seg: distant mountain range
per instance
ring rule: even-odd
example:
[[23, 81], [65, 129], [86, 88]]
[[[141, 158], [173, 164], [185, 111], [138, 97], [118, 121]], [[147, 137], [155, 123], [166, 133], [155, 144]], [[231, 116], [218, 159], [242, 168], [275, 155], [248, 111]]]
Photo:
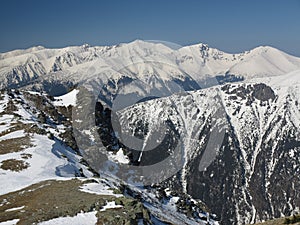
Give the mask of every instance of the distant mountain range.
[[[174, 93], [175, 89], [170, 82], [176, 82], [185, 90], [192, 90], [214, 85], [218, 82], [232, 81], [256, 77], [277, 76], [296, 70], [300, 68], [300, 59], [268, 46], [261, 47], [239, 54], [229, 54], [210, 47], [205, 44], [199, 44], [173, 49], [161, 43], [154, 43], [137, 40], [130, 43], [108, 46], [92, 47], [88, 45], [69, 47], [58, 49], [49, 49], [39, 46], [24, 50], [17, 50], [0, 54], [0, 88], [20, 87], [31, 84], [55, 94], [60, 94], [64, 91], [62, 87], [54, 89], [48, 86], [52, 83], [70, 85], [85, 82], [90, 79], [99, 83], [109, 83], [120, 84], [137, 79], [143, 83], [138, 91], [143, 93], [147, 86], [155, 93], [154, 89], [159, 89], [161, 93], [169, 94]], [[137, 91], [137, 87], [133, 89]]]

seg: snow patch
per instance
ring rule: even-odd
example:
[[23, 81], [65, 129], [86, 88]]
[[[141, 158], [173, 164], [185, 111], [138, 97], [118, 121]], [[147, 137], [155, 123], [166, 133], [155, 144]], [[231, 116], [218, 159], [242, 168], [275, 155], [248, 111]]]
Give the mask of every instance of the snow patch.
[[107, 202], [107, 205], [106, 205], [102, 207], [104, 208], [99, 211], [104, 211], [108, 209], [121, 208], [124, 206], [120, 205], [116, 205], [115, 201], [110, 201], [112, 202]]
[[55, 97], [56, 102], [55, 100], [53, 103], [56, 106], [63, 106], [67, 107], [71, 105], [71, 106], [75, 106], [76, 104], [77, 99], [76, 97], [79, 92], [80, 91], [75, 89], [70, 92], [64, 95], [57, 97]]
[[7, 139], [11, 139], [23, 137], [25, 136], [24, 133], [24, 131], [23, 130], [20, 130], [12, 132], [0, 137], [0, 141], [7, 140]]
[[[62, 146], [58, 141], [50, 140], [47, 136], [35, 134], [32, 138], [32, 142], [35, 146], [26, 149], [22, 152], [33, 156], [25, 161], [31, 165], [27, 169], [17, 172], [6, 170], [0, 169], [0, 179], [10, 181], [0, 183], [0, 195], [21, 189], [38, 182], [50, 179], [65, 179], [75, 177], [75, 172], [78, 170], [76, 166], [80, 167], [79, 161], [81, 157], [72, 152], [71, 153], [71, 149], [66, 149], [66, 147]], [[0, 155], [0, 162], [4, 160], [11, 159], [16, 159], [23, 160], [18, 152], [8, 153], [9, 154]], [[84, 173], [89, 175], [85, 168], [82, 167], [84, 171]]]
[[12, 208], [5, 210], [5, 212], [16, 211], [24, 208], [26, 206], [23, 206], [19, 207]]
[[123, 150], [121, 147], [116, 154], [109, 152], [109, 159], [120, 163], [123, 164], [128, 164], [130, 162], [127, 156], [125, 154], [124, 156]]
[[19, 221], [19, 219], [15, 219], [13, 220], [9, 220], [4, 222], [0, 222], [0, 225], [16, 225]]
[[63, 217], [57, 218], [39, 223], [39, 225], [95, 225], [97, 222], [96, 212], [89, 212], [87, 213], [78, 213], [76, 216], [72, 217]]
[[101, 179], [99, 183], [88, 183], [81, 186], [79, 190], [84, 192], [93, 194], [102, 195], [111, 195], [116, 197], [120, 197], [124, 195], [118, 194], [114, 194], [113, 191], [110, 186], [109, 186], [102, 180]]

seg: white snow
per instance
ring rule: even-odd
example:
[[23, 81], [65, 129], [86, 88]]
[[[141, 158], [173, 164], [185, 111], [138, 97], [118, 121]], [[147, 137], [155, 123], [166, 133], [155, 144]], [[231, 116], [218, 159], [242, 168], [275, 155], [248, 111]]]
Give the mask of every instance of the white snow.
[[76, 99], [77, 99], [76, 97], [79, 92], [80, 91], [75, 89], [66, 94], [58, 97], [55, 97], [56, 102], [55, 100], [53, 103], [54, 105], [59, 106], [65, 106], [67, 107], [71, 105], [71, 106], [75, 106], [76, 104]]
[[[83, 130], [82, 133], [87, 134], [85, 135], [89, 135], [88, 136], [91, 141], [91, 142], [95, 142], [95, 138], [93, 132], [90, 130]], [[76, 120], [77, 124], [78, 122], [78, 120]], [[81, 123], [82, 121], [79, 120]]]
[[[23, 170], [19, 172], [16, 172], [8, 170], [4, 170], [0, 169], [0, 179], [10, 181], [8, 182], [0, 182], [0, 195], [20, 189], [41, 181], [52, 179], [63, 179], [70, 178], [75, 176], [75, 169], [77, 164], [79, 166], [80, 157], [69, 151], [63, 146], [59, 143], [49, 139], [47, 136], [34, 134], [33, 138], [33, 142], [34, 146], [26, 149], [23, 153], [31, 154], [33, 157], [25, 160], [29, 164], [29, 168]], [[23, 160], [18, 152], [0, 155], [0, 162], [7, 159], [19, 159]], [[62, 154], [68, 157], [68, 159], [61, 156]]]
[[[17, 70], [17, 79], [22, 80], [24, 70], [31, 76], [36, 73], [39, 75], [48, 74], [55, 63], [60, 67], [61, 71], [53, 73], [58, 79], [65, 80], [83, 81], [88, 78], [96, 77], [100, 84], [112, 78], [118, 84], [118, 79], [124, 74], [132, 78], [140, 78], [144, 83], [139, 87], [128, 86], [122, 93], [145, 93], [149, 88], [150, 83], [159, 90], [169, 90], [166, 82], [181, 77], [183, 70], [197, 81], [207, 75], [213, 75], [229, 73], [244, 76], [249, 83], [263, 82], [271, 86], [279, 96], [278, 101], [270, 105], [270, 108], [259, 106], [259, 101], [255, 101], [252, 107], [247, 107], [241, 99], [235, 103], [224, 94], [221, 99], [239, 140], [247, 175], [251, 178], [262, 141], [262, 135], [278, 115], [282, 116], [287, 95], [290, 95], [292, 100], [299, 100], [300, 69], [300, 59], [286, 54], [276, 49], [269, 47], [259, 47], [247, 52], [239, 54], [230, 54], [211, 48], [203, 44], [188, 46], [174, 50], [160, 44], [156, 44], [138, 41], [132, 43], [106, 47], [70, 47], [62, 49], [47, 49], [39, 47], [0, 54], [0, 83], [4, 85], [13, 68], [22, 68]], [[134, 106], [137, 112], [125, 114], [123, 120], [127, 122], [129, 115], [135, 120], [139, 119], [137, 113], [146, 109], [149, 120], [149, 130], [156, 131], [155, 121], [170, 119], [181, 133], [186, 132], [182, 139], [185, 150], [183, 156], [185, 164], [198, 153], [192, 150], [203, 142], [195, 139], [203, 129], [203, 125], [206, 121], [201, 122], [201, 117], [208, 118], [217, 110], [212, 103], [216, 94], [216, 89], [211, 89], [189, 93], [185, 96], [176, 95], [172, 97]], [[52, 179], [60, 179], [74, 176], [74, 167], [78, 166], [80, 157], [68, 150], [57, 142], [50, 140], [45, 136], [35, 135], [31, 138], [35, 146], [27, 149], [21, 153], [33, 154], [32, 158], [24, 160], [31, 165], [28, 169], [18, 172], [0, 170], [0, 179], [10, 181], [0, 184], [0, 194], [4, 194], [43, 180]], [[90, 183], [82, 186], [80, 190], [91, 193], [113, 195], [113, 191], [107, 185], [99, 183]], [[54, 104], [58, 106], [76, 105], [76, 96], [79, 91], [75, 89], [67, 94], [56, 98]], [[289, 110], [291, 121], [287, 121], [288, 127], [292, 124], [296, 127], [300, 126], [300, 116], [299, 107], [289, 104]], [[121, 163], [129, 163], [121, 148], [116, 154], [109, 154], [109, 159]], [[3, 115], [0, 120], [5, 125], [0, 125], [0, 132], [9, 129], [13, 116]], [[33, 115], [27, 111], [23, 107], [19, 107], [18, 114], [22, 116], [23, 120], [33, 120]], [[275, 126], [275, 132], [271, 132], [265, 140], [273, 140], [276, 147], [278, 131], [286, 129]], [[16, 131], [1, 137], [0, 141], [23, 136], [22, 131]], [[21, 159], [20, 153], [11, 153], [0, 156], [0, 162], [6, 159]], [[278, 161], [274, 160], [267, 165], [267, 179], [269, 178]], [[7, 95], [0, 103], [0, 112], [2, 112], [7, 101]], [[185, 169], [183, 167], [182, 180], [185, 189], [186, 184]], [[255, 140], [258, 140], [256, 147], [252, 149], [247, 148], [247, 144], [253, 144]], [[38, 62], [42, 65], [33, 71], [31, 66]], [[233, 115], [239, 105], [241, 108], [239, 113]], [[288, 154], [292, 157], [297, 153], [291, 150]], [[172, 106], [173, 102], [178, 107], [177, 113]], [[169, 206], [174, 204], [175, 199], [171, 198]], [[86, 131], [92, 140], [92, 132]], [[111, 202], [106, 207], [116, 206]], [[203, 99], [200, 94], [204, 94], [208, 97]], [[68, 160], [61, 155], [67, 155]], [[274, 147], [270, 154], [274, 154]], [[241, 137], [247, 137], [244, 141]], [[253, 157], [248, 157], [250, 153]], [[143, 62], [151, 62], [147, 64]]]
[[16, 225], [19, 221], [19, 219], [16, 219], [7, 221], [3, 222], [0, 222], [0, 225]]
[[15, 131], [2, 136], [0, 136], [0, 141], [10, 139], [22, 137], [26, 136], [25, 135], [23, 130], [17, 130], [19, 131]]
[[178, 202], [179, 198], [180, 197], [173, 197], [175, 196], [171, 197], [167, 205], [175, 211], [177, 210], [176, 203]]
[[[0, 195], [21, 189], [38, 182], [51, 179], [69, 179], [74, 177], [80, 173], [79, 168], [87, 177], [92, 176], [92, 172], [89, 171], [86, 166], [81, 164], [81, 158], [75, 151], [63, 144], [57, 139], [49, 139], [47, 135], [43, 135], [28, 133], [25, 134], [23, 130], [10, 131], [10, 128], [14, 126], [20, 122], [24, 124], [36, 125], [59, 137], [60, 133], [64, 132], [64, 125], [60, 125], [53, 127], [45, 124], [43, 128], [36, 120], [36, 116], [32, 113], [36, 110], [32, 105], [29, 108], [29, 104], [21, 93], [15, 101], [15, 105], [18, 110], [16, 111], [21, 117], [8, 114], [4, 114], [0, 115], [0, 141], [9, 140], [13, 143], [14, 139], [17, 138], [27, 136], [30, 142], [30, 146], [22, 150], [4, 154], [0, 154], [0, 166], [4, 160], [14, 159], [21, 160], [29, 167], [17, 172], [15, 171], [0, 169], [0, 179], [8, 182], [0, 182]], [[4, 98], [1, 102], [8, 102], [8, 95], [4, 93]], [[30, 157], [26, 158], [26, 153]], [[74, 96], [76, 92], [77, 91], [73, 91]], [[22, 100], [23, 104], [19, 104]]]
[[32, 113], [24, 109], [23, 106], [19, 106], [18, 111], [16, 113], [21, 116], [22, 120], [22, 121], [27, 120], [33, 120], [34, 116]]
[[[8, 122], [3, 125], [0, 125], [0, 133], [1, 133], [8, 130], [10, 127], [10, 123]], [[0, 118], [0, 123], [4, 123], [2, 121], [4, 120], [1, 120], [1, 116]]]
[[130, 162], [127, 156], [125, 155], [124, 154], [122, 148], [120, 148], [117, 152], [116, 154], [115, 154], [111, 152], [110, 151], [108, 156], [109, 158], [110, 159], [117, 162], [124, 164], [128, 164]]
[[5, 210], [5, 212], [16, 211], [24, 208], [26, 206], [22, 206], [18, 207], [12, 208]]
[[100, 211], [106, 211], [108, 209], [121, 208], [124, 206], [120, 205], [116, 205], [115, 201], [110, 201], [112, 202], [106, 202], [108, 203], [104, 206], [103, 207]]
[[104, 195], [111, 195], [116, 197], [120, 197], [124, 195], [118, 194], [114, 194], [112, 188], [103, 180], [99, 180], [99, 183], [88, 183], [81, 186], [79, 190], [85, 192], [93, 194]]
[[37, 95], [42, 96], [42, 93], [34, 91], [25, 91], [32, 95]]
[[72, 217], [61, 217], [38, 223], [38, 225], [95, 225], [97, 222], [96, 212], [90, 212], [86, 213], [78, 213], [76, 216]]
[[[258, 83], [264, 83], [270, 86], [274, 91], [277, 99], [262, 102], [256, 98], [250, 106], [246, 104], [247, 100], [233, 94], [227, 94], [219, 87], [173, 95], [169, 97], [157, 99], [137, 104], [120, 111], [120, 120], [122, 129], [129, 135], [134, 135], [134, 125], [141, 121], [148, 125], [148, 133], [158, 131], [153, 124], [170, 119], [174, 125], [179, 130], [184, 147], [182, 155], [185, 162], [189, 162], [193, 157], [198, 156], [197, 150], [202, 143], [202, 139], [198, 140], [199, 134], [204, 128], [203, 125], [208, 121], [203, 121], [210, 117], [215, 118], [214, 113], [219, 111], [217, 98], [220, 98], [220, 106], [224, 106], [225, 112], [223, 117], [217, 118], [216, 123], [221, 125], [225, 124], [229, 121], [239, 142], [239, 146], [242, 152], [241, 159], [244, 163], [246, 176], [245, 187], [241, 187], [242, 197], [240, 199], [241, 204], [236, 203], [237, 211], [240, 212], [242, 202], [247, 202], [248, 187], [248, 183], [255, 170], [257, 158], [264, 145], [269, 142], [273, 144], [270, 153], [270, 162], [266, 161], [266, 172], [265, 183], [270, 184], [271, 177], [277, 165], [279, 157], [272, 157], [278, 153], [277, 144], [292, 126], [295, 130], [294, 137], [299, 139], [300, 115], [300, 71], [298, 70], [284, 75], [252, 79], [246, 82], [242, 82], [230, 84], [230, 91], [236, 88], [249, 87]], [[247, 213], [249, 223], [256, 210], [250, 203], [249, 205], [250, 210]], [[297, 151], [292, 149], [281, 154], [287, 154], [296, 160]], [[182, 182], [184, 186], [187, 181], [185, 175], [185, 169], [183, 166], [182, 173]], [[212, 142], [223, 141], [222, 136], [220, 141], [218, 138], [211, 138]], [[238, 217], [242, 222], [245, 216]], [[217, 174], [210, 174], [213, 178]], [[293, 165], [297, 168], [297, 162]], [[172, 206], [170, 201], [168, 207]], [[229, 97], [236, 97], [236, 99]]]
[[[109, 79], [117, 81], [124, 75], [134, 79], [138, 78], [145, 83], [142, 87], [130, 87], [124, 90], [132, 93], [137, 91], [142, 93], [148, 89], [155, 88], [162, 90], [161, 88], [169, 89], [167, 82], [176, 79], [181, 79], [186, 77], [190, 77], [199, 82], [207, 76], [214, 76], [227, 73], [239, 76], [243, 76], [247, 79], [255, 77], [263, 77], [280, 75], [300, 69], [300, 59], [268, 46], [261, 46], [249, 51], [243, 53], [233, 54], [226, 53], [202, 43], [194, 45], [173, 49], [163, 44], [137, 40], [130, 43], [113, 46], [98, 46], [94, 47], [86, 46], [80, 46], [68, 47], [60, 49], [49, 49], [37, 47], [24, 50], [19, 50], [0, 54], [0, 84], [4, 86], [11, 81], [17, 82], [22, 81], [29, 75], [32, 79], [34, 75], [42, 76], [46, 74], [53, 78], [66, 81], [71, 80], [76, 82], [80, 82], [92, 79], [94, 85], [97, 83], [102, 84]], [[55, 66], [58, 71], [52, 71]]]

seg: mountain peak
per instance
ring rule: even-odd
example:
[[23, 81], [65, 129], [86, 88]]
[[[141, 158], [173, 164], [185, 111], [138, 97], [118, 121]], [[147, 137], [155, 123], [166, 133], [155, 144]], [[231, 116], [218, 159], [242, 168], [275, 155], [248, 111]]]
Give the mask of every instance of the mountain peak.
[[195, 44], [184, 46], [183, 48], [187, 47], [192, 48], [208, 49], [210, 48], [208, 44], [200, 42]]
[[264, 45], [260, 46], [258, 46], [254, 48], [251, 50], [250, 51], [254, 52], [252, 51], [259, 52], [265, 52], [271, 50], [277, 50], [277, 51], [279, 50], [275, 48], [270, 46]]

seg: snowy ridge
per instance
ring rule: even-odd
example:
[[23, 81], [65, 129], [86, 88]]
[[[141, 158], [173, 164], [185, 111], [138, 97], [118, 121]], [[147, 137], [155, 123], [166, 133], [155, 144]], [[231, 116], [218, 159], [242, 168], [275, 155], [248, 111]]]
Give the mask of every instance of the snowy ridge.
[[[218, 75], [233, 75], [247, 79], [254, 77], [260, 77], [280, 75], [296, 70], [300, 68], [300, 59], [268, 46], [258, 47], [248, 52], [237, 54], [229, 54], [210, 47], [205, 44], [199, 44], [190, 46], [186, 46], [178, 49], [172, 49], [161, 43], [154, 43], [138, 40], [134, 42], [112, 46], [100, 46], [92, 47], [88, 45], [68, 47], [60, 49], [48, 49], [41, 47], [35, 47], [25, 50], [18, 50], [0, 54], [0, 74], [1, 88], [7, 87], [22, 86], [26, 85], [37, 79], [47, 80], [70, 81], [77, 83], [85, 80], [89, 77], [93, 77], [98, 76], [99, 82], [105, 82], [105, 79], [118, 81], [121, 77], [125, 77], [133, 79], [137, 78], [149, 85], [153, 82], [171, 81], [178, 80], [184, 81], [188, 79], [199, 82], [208, 76], [214, 77]], [[102, 81], [104, 73], [107, 77]]]

